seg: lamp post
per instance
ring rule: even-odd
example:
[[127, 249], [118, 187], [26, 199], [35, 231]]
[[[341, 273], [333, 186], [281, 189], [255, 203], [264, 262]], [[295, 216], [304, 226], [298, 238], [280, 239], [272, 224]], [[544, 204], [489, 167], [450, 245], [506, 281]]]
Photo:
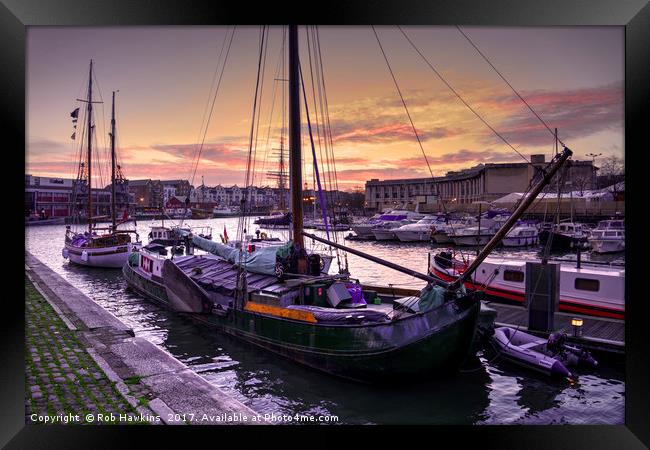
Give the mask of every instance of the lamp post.
[[597, 180], [595, 170], [595, 158], [603, 155], [600, 153], [596, 154], [592, 153], [589, 153], [584, 155], [592, 158], [592, 171], [594, 180], [593, 184], [592, 189], [597, 189]]

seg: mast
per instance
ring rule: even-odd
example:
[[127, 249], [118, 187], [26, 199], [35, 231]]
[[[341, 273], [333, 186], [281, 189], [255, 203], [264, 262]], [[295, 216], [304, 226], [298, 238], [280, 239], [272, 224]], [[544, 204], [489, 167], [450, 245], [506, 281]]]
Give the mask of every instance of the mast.
[[304, 249], [303, 226], [302, 195], [301, 136], [300, 121], [300, 91], [299, 68], [298, 29], [297, 25], [289, 25], [289, 136], [290, 158], [290, 179], [292, 214], [292, 233], [294, 245], [300, 250]]
[[112, 226], [113, 232], [117, 231], [116, 230], [116, 185], [115, 187], [116, 179], [116, 165], [115, 142], [115, 90], [112, 93], [112, 105], [111, 128], [110, 136], [111, 144], [111, 206], [112, 214], [111, 212]]
[[92, 70], [93, 62], [91, 58], [90, 62], [87, 107], [87, 159], [88, 181], [88, 228], [89, 234], [92, 234], [92, 175], [91, 177], [92, 166], [91, 162], [92, 156], [92, 86]]

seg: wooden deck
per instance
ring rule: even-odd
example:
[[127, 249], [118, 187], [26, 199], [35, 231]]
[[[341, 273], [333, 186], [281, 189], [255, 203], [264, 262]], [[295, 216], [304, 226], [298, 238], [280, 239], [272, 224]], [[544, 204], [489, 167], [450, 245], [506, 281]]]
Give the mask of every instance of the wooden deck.
[[[554, 319], [555, 331], [565, 332], [569, 337], [570, 341], [577, 343], [590, 350], [602, 351], [610, 353], [625, 354], [625, 322], [620, 320], [560, 312], [556, 312]], [[489, 307], [497, 311], [495, 326], [504, 326], [517, 327], [528, 332], [541, 336], [547, 336], [551, 333], [532, 331], [527, 329], [528, 321], [528, 310], [521, 306], [516, 306], [493, 303], [488, 303]], [[573, 328], [570, 323], [572, 318], [583, 318], [582, 337], [577, 338], [573, 337]]]

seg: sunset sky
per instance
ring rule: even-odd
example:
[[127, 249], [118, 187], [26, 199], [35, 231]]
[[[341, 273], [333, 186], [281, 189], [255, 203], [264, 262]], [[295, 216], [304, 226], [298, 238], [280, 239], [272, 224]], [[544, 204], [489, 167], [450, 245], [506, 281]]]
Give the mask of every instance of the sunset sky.
[[[200, 139], [203, 117], [220, 51], [230, 27], [29, 27], [27, 37], [27, 174], [74, 178], [79, 141], [69, 139], [74, 129], [69, 113], [81, 104], [76, 99], [85, 97], [89, 59], [93, 58], [103, 104], [96, 106], [97, 138], [102, 147], [108, 140], [111, 90], [117, 90], [118, 151], [127, 179], [192, 179], [192, 162]], [[622, 27], [561, 27], [527, 28], [461, 27], [472, 40], [551, 127], [558, 127], [560, 137], [574, 152], [574, 159], [587, 159], [586, 152], [624, 157], [624, 31]], [[320, 26], [319, 31], [338, 183], [342, 189], [363, 188], [365, 180], [429, 176], [428, 169], [372, 30], [370, 26], [340, 27]], [[433, 73], [396, 27], [376, 27], [436, 177], [483, 162], [519, 162], [524, 161], [489, 130]], [[536, 153], [552, 154], [553, 138], [455, 27], [403, 27], [409, 36], [431, 63], [475, 110], [526, 157]], [[243, 26], [236, 29], [193, 184], [221, 185], [244, 184], [259, 52], [259, 27]], [[273, 149], [279, 147], [281, 81], [275, 81], [282, 39], [281, 26], [270, 28], [260, 114], [255, 184], [273, 184], [263, 174], [277, 165]], [[300, 28], [301, 60], [306, 86], [311, 84], [305, 30]], [[308, 135], [303, 133], [303, 153], [310, 152]], [[274, 114], [270, 115], [275, 87]]]

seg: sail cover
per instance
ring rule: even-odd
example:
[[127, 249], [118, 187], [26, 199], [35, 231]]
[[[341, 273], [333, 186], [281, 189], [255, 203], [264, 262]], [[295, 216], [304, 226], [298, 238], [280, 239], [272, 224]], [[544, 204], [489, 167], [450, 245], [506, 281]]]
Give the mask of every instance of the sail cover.
[[218, 243], [195, 235], [192, 238], [192, 243], [203, 250], [223, 258], [233, 264], [245, 266], [247, 272], [270, 275], [276, 275], [276, 260], [278, 253], [283, 254], [288, 252], [287, 247], [293, 243], [290, 242], [280, 247], [263, 247], [249, 253], [249, 252]]

